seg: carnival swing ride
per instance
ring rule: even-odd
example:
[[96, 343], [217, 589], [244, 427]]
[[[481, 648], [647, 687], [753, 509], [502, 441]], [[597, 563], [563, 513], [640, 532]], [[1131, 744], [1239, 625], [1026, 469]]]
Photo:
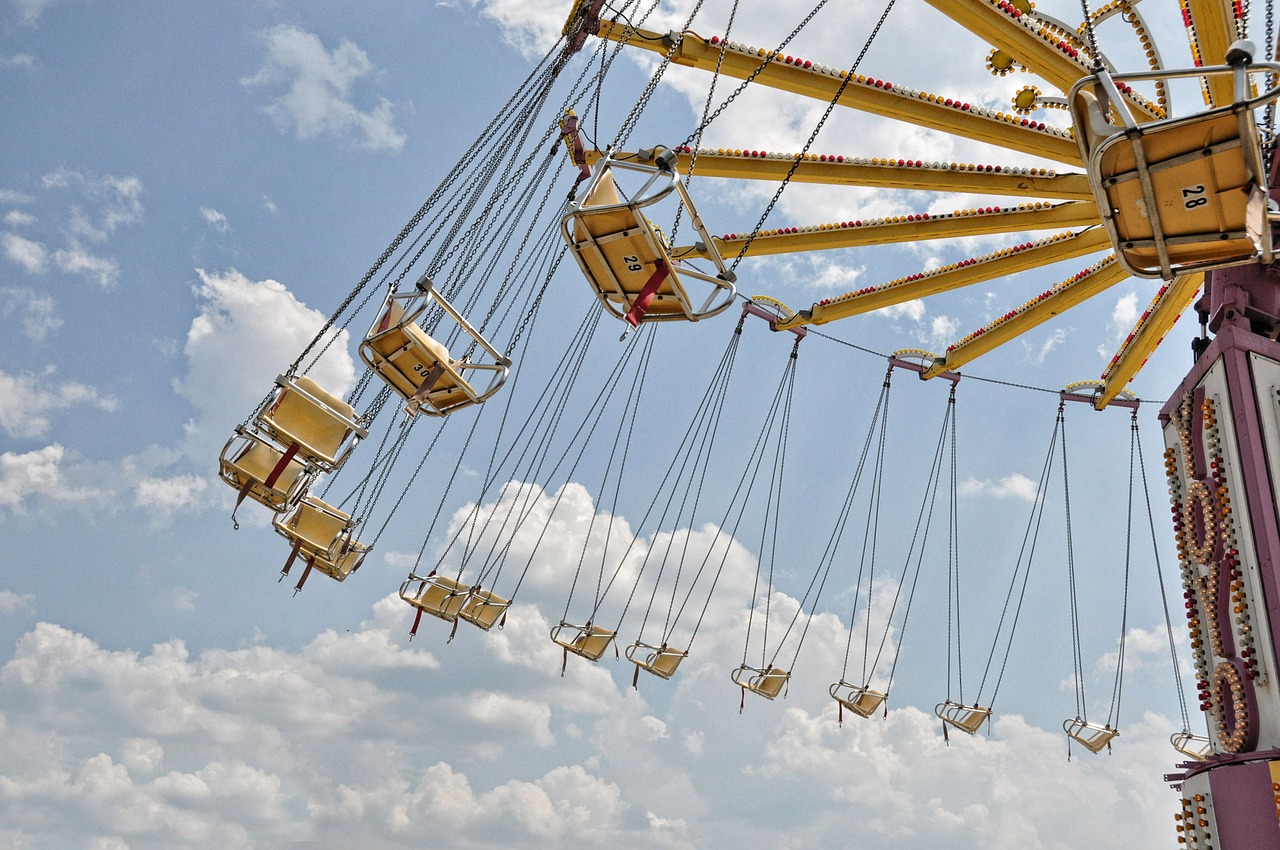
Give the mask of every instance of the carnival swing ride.
[[[1020, 0], [892, 0], [853, 37], [842, 65], [821, 64], [786, 52], [827, 3], [822, 0], [772, 47], [751, 46], [735, 36], [736, 0], [712, 36], [693, 31], [701, 1], [677, 30], [653, 30], [659, 3], [577, 0], [557, 41], [487, 125], [456, 164], [225, 445], [219, 473], [238, 496], [269, 508], [287, 545], [283, 574], [300, 565], [297, 590], [315, 570], [340, 582], [359, 569], [402, 504], [449, 422], [469, 431], [443, 480], [439, 502], [399, 596], [422, 618], [501, 629], [541, 546], [557, 545], [556, 512], [566, 491], [513, 484], [597, 478], [598, 546], [556, 555], [577, 561], [561, 617], [550, 633], [564, 660], [626, 657], [633, 677], [675, 678], [690, 655], [739, 533], [759, 547], [741, 664], [729, 674], [743, 697], [781, 698], [834, 567], [854, 588], [843, 666], [828, 689], [841, 718], [886, 712], [902, 644], [922, 585], [946, 590], [947, 696], [935, 707], [944, 732], [977, 733], [990, 719], [1021, 615], [1050, 490], [1062, 486], [1076, 709], [1062, 725], [1069, 741], [1097, 754], [1117, 740], [1126, 625], [1122, 612], [1116, 677], [1106, 720], [1088, 719], [1080, 635], [1084, 592], [1076, 583], [1065, 411], [1071, 401], [1132, 412], [1122, 596], [1127, 605], [1131, 567], [1159, 560], [1138, 434], [1138, 400], [1125, 389], [1179, 316], [1194, 309], [1201, 324], [1192, 371], [1164, 407], [1165, 462], [1204, 736], [1195, 735], [1182, 699], [1183, 728], [1171, 740], [1183, 757], [1177, 841], [1187, 847], [1280, 847], [1280, 708], [1272, 611], [1280, 604], [1280, 525], [1270, 479], [1280, 472], [1280, 299], [1272, 282], [1274, 119], [1280, 63], [1256, 60], [1252, 37], [1276, 55], [1271, 12], [1230, 0], [1178, 0], [1191, 51], [1188, 67], [1166, 68], [1144, 13], [1176, 11], [1160, 0], [1058, 3], [1077, 25]], [[965, 365], [1130, 278], [1151, 279], [1155, 295], [1099, 379], [1065, 387], [979, 687], [966, 695], [961, 657], [956, 400]], [[844, 498], [792, 617], [773, 611], [784, 479], [801, 342], [818, 326], [1064, 263], [1089, 262], [936, 353], [909, 348], [892, 353]], [[861, 63], [896, 4], [987, 43], [986, 68], [998, 78], [1024, 71], [1041, 83], [1015, 89], [1011, 106], [996, 108], [869, 76]], [[753, 258], [919, 244], [1003, 244], [990, 252], [902, 275], [793, 311], [769, 296], [743, 297]], [[894, 461], [886, 450], [893, 376], [906, 372], [948, 391], [906, 555], [888, 554], [880, 507]], [[655, 376], [656, 325], [693, 325], [728, 312], [738, 320], [694, 410], [665, 410], [663, 440], [633, 445], [635, 422], [670, 375]], [[814, 152], [821, 130], [836, 110], [865, 113], [1005, 154], [1018, 165], [987, 165]], [[770, 228], [769, 217], [790, 184], [894, 190], [936, 210], [952, 196], [1011, 199], [982, 207]], [[754, 446], [728, 460], [715, 450], [745, 323], [759, 321], [792, 344], [770, 402], [729, 416], [760, 423]], [[714, 123], [742, 93], [769, 89], [824, 109], [799, 152], [704, 145]], [[703, 73], [705, 105], [686, 135], [644, 148], [629, 143], [672, 66]], [[693, 197], [709, 184], [774, 188], [754, 222], [713, 236]], [[559, 288], [577, 286], [587, 309], [560, 352], [530, 348], [542, 307]], [[356, 349], [366, 368], [350, 392], [338, 398], [309, 375], [330, 347], [347, 345], [348, 327], [364, 334]], [[625, 472], [641, 453], [660, 478], [631, 533], [613, 528]], [[467, 456], [481, 471], [464, 520], [427, 550]], [[624, 116], [614, 118], [617, 59], [626, 52], [652, 72]], [[677, 533], [712, 510], [724, 539], [699, 549]], [[730, 496], [721, 514], [706, 483], [728, 469]], [[497, 435], [472, 448], [480, 416], [492, 409]], [[618, 328], [624, 340], [601, 357], [592, 340]], [[884, 587], [892, 588], [876, 630], [868, 610]], [[641, 620], [624, 652], [619, 641], [631, 611]], [[726, 319], [687, 330], [705, 336]], [[409, 435], [426, 421], [425, 447]], [[1177, 670], [1172, 618], [1164, 618]], [[1121, 54], [1146, 67], [1118, 68]], [[535, 497], [556, 492], [550, 511]], [[527, 388], [527, 409], [511, 404]]]

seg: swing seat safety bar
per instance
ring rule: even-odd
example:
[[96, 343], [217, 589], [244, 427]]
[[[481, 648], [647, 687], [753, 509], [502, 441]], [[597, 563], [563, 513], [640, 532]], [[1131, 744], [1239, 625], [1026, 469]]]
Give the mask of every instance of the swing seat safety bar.
[[1063, 722], [1063, 728], [1068, 737], [1077, 741], [1096, 754], [1105, 748], [1109, 748], [1111, 741], [1119, 735], [1118, 730], [1106, 725], [1090, 723], [1077, 716], [1073, 719], [1069, 719]]
[[731, 677], [734, 683], [745, 689], [771, 700], [784, 693], [784, 688], [789, 682], [790, 672], [774, 666], [770, 666], [763, 668], [757, 668], [746, 665], [741, 665], [732, 672]]
[[887, 693], [872, 689], [867, 685], [856, 685], [842, 679], [829, 688], [830, 695], [841, 705], [859, 716], [866, 718], [870, 717], [884, 705], [887, 699]]
[[950, 700], [938, 704], [935, 708], [935, 713], [944, 723], [971, 735], [976, 734], [984, 722], [988, 721], [991, 715], [991, 708], [977, 705], [965, 706]]
[[680, 663], [688, 654], [687, 650], [682, 650], [665, 645], [657, 646], [638, 641], [628, 647], [625, 652], [627, 659], [642, 669], [664, 679], [670, 679], [675, 673]]

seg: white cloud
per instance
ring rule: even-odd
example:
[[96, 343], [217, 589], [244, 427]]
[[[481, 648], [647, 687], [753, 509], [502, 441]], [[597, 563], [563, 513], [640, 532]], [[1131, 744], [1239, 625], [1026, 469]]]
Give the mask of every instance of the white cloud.
[[175, 514], [192, 508], [198, 504], [208, 485], [208, 480], [195, 475], [185, 474], [166, 478], [144, 478], [137, 482], [134, 491], [134, 504], [146, 510], [150, 516], [153, 525], [161, 525], [167, 523]]
[[27, 227], [35, 224], [38, 220], [35, 215], [21, 210], [11, 210], [5, 215], [4, 220], [5, 224], [12, 227]]
[[119, 402], [113, 397], [99, 394], [94, 388], [75, 382], [54, 384], [55, 372], [51, 367], [40, 376], [24, 373], [14, 376], [0, 370], [0, 426], [13, 438], [36, 438], [46, 435], [51, 425], [50, 415], [71, 409], [90, 407], [109, 412], [116, 411]]
[[930, 323], [928, 336], [929, 344], [937, 350], [944, 350], [946, 346], [956, 339], [959, 329], [959, 320], [953, 317], [940, 315], [933, 317]]
[[17, 205], [34, 203], [35, 198], [30, 195], [15, 190], [7, 189], [0, 189], [0, 203]]
[[57, 315], [57, 305], [53, 298], [28, 288], [6, 287], [0, 289], [0, 316], [8, 318], [16, 314], [19, 316], [23, 334], [33, 341], [40, 342], [63, 324], [62, 318]]
[[1013, 473], [997, 480], [968, 478], [959, 483], [958, 490], [961, 495], [968, 496], [984, 495], [999, 498], [1011, 497], [1034, 503], [1037, 484], [1033, 481], [1020, 473]]
[[31, 274], [43, 274], [47, 269], [49, 253], [47, 248], [43, 243], [20, 236], [10, 232], [5, 232], [0, 239], [6, 258]]
[[892, 319], [907, 319], [914, 322], [919, 322], [925, 317], [926, 307], [922, 299], [914, 299], [885, 307], [875, 312]]
[[112, 259], [100, 256], [87, 249], [75, 239], [70, 239], [67, 248], [55, 251], [53, 257], [55, 263], [60, 271], [89, 278], [105, 289], [113, 287], [119, 281], [120, 271], [118, 263]]
[[141, 196], [145, 190], [140, 179], [134, 176], [120, 178], [110, 175], [99, 177], [63, 168], [42, 177], [42, 184], [45, 189], [70, 189], [92, 205], [88, 211], [77, 205], [72, 208], [70, 228], [74, 240], [79, 237], [100, 245], [121, 226], [137, 223], [143, 216]]
[[1138, 292], [1130, 291], [1119, 296], [1113, 308], [1107, 336], [1097, 349], [1100, 356], [1110, 360], [1127, 335], [1132, 332], [1141, 314]]
[[20, 611], [28, 611], [32, 609], [33, 596], [29, 594], [19, 594], [6, 590], [0, 590], [0, 614], [8, 615], [16, 613]]
[[[187, 375], [175, 388], [197, 408], [199, 418], [188, 428], [199, 445], [192, 450], [203, 457], [222, 445], [237, 422], [251, 412], [273, 386], [274, 379], [298, 356], [324, 323], [325, 316], [301, 303], [281, 283], [271, 280], [255, 282], [234, 270], [219, 274], [198, 270], [200, 282], [194, 289], [200, 308], [188, 331], [184, 351], [188, 364]], [[329, 391], [342, 396], [354, 382], [355, 366], [349, 354], [346, 331], [309, 374]]]
[[1028, 361], [1037, 366], [1043, 366], [1051, 353], [1066, 341], [1070, 333], [1070, 328], [1057, 328], [1048, 334], [1037, 349], [1029, 340], [1021, 340]]
[[376, 68], [362, 49], [345, 39], [332, 51], [326, 51], [318, 36], [294, 26], [281, 25], [266, 31], [267, 59], [256, 74], [241, 81], [246, 85], [287, 86], [288, 91], [275, 99], [264, 110], [282, 131], [295, 133], [297, 138], [305, 140], [327, 135], [350, 142], [364, 149], [399, 151], [407, 138], [395, 128], [391, 102], [380, 97], [376, 106], [363, 112], [351, 101], [354, 83], [376, 74]]
[[227, 233], [230, 229], [226, 216], [219, 211], [208, 207], [200, 206], [199, 213], [202, 219], [219, 233]]
[[18, 68], [33, 68], [36, 64], [36, 56], [26, 53], [20, 53], [9, 56], [0, 57], [0, 66]]
[[97, 495], [96, 491], [68, 486], [63, 474], [64, 447], [54, 444], [38, 450], [24, 453], [6, 452], [0, 455], [0, 509], [8, 508], [16, 513], [24, 512], [28, 498], [38, 496], [54, 502], [71, 502], [80, 501]]
[[58, 0], [11, 0], [16, 7], [19, 15], [23, 22], [29, 25], [36, 24], [45, 9], [54, 4]]

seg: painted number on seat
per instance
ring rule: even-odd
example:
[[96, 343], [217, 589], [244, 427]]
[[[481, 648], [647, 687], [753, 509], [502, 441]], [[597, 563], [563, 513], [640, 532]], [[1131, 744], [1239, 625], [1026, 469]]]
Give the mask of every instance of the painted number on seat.
[[643, 268], [637, 256], [624, 256], [623, 260], [626, 264], [629, 271], [636, 272], [640, 272]]
[[1209, 200], [1205, 196], [1205, 187], [1202, 185], [1194, 185], [1196, 186], [1184, 187], [1181, 191], [1185, 209], [1192, 209], [1207, 204]]

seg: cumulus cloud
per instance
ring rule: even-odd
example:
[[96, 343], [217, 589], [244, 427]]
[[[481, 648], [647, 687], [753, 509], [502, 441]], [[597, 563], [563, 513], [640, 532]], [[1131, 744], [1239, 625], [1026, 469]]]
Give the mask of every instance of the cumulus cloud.
[[[200, 308], [188, 331], [184, 349], [188, 372], [175, 388], [195, 406], [199, 416], [189, 429], [199, 444], [199, 451], [207, 454], [214, 443], [220, 446], [236, 423], [252, 410], [272, 386], [275, 377], [293, 361], [323, 325], [325, 316], [298, 301], [281, 283], [271, 280], [254, 282], [235, 270], [217, 273], [198, 270], [200, 281], [194, 290]], [[309, 374], [334, 394], [343, 395], [354, 382], [355, 366], [349, 354], [346, 331]]]
[[144, 478], [137, 482], [134, 489], [134, 504], [146, 510], [154, 525], [166, 524], [175, 514], [192, 508], [198, 504], [208, 485], [208, 480], [194, 475], [184, 474], [166, 478]]
[[100, 496], [100, 491], [69, 485], [63, 473], [65, 448], [57, 443], [38, 450], [24, 453], [6, 452], [0, 455], [0, 509], [8, 509], [16, 513], [24, 513], [30, 498], [41, 498], [50, 502], [73, 503]]
[[391, 102], [381, 97], [372, 109], [363, 111], [352, 102], [352, 89], [357, 82], [376, 74], [377, 70], [365, 52], [353, 42], [344, 39], [333, 51], [326, 50], [318, 36], [291, 25], [280, 25], [265, 32], [263, 36], [267, 46], [267, 57], [257, 73], [241, 81], [248, 86], [287, 86], [287, 92], [274, 99], [264, 110], [282, 132], [293, 132], [297, 138], [304, 140], [330, 135], [368, 150], [400, 151], [407, 137], [395, 127]]
[[24, 335], [33, 341], [40, 342], [63, 324], [63, 320], [57, 313], [57, 305], [52, 297], [27, 288], [13, 287], [2, 287], [0, 291], [0, 316], [5, 318], [18, 317]]
[[51, 367], [41, 375], [26, 373], [11, 375], [0, 369], [0, 425], [11, 437], [30, 439], [44, 436], [51, 426], [50, 415], [72, 409], [94, 408], [113, 413], [118, 407], [118, 401], [113, 397], [101, 394], [93, 388], [76, 382], [55, 383], [55, 370]]
[[982, 495], [998, 498], [1014, 498], [1029, 502], [1034, 502], [1037, 488], [1036, 482], [1019, 473], [1013, 473], [997, 480], [987, 479], [966, 478], [958, 484], [959, 495], [970, 496]]
[[31, 610], [34, 597], [29, 594], [19, 594], [6, 590], [0, 590], [0, 614], [10, 615], [20, 611], [27, 611]]

